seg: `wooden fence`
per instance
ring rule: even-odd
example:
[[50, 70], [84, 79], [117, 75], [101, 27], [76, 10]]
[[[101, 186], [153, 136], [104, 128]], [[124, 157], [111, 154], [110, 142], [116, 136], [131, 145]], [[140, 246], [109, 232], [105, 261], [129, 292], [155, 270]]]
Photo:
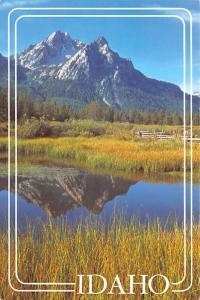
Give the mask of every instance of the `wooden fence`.
[[[140, 130], [136, 132], [136, 134], [137, 136], [143, 138], [153, 138], [161, 140], [173, 140], [179, 137], [180, 138], [184, 139], [184, 136], [178, 136], [175, 134], [169, 135], [171, 134], [167, 134], [163, 131], [157, 132], [153, 131], [155, 132]], [[193, 142], [195, 142], [200, 143], [200, 138], [196, 137], [194, 138], [193, 136], [192, 141]], [[191, 137], [189, 136], [185, 136], [186, 141], [189, 142], [191, 141]]]

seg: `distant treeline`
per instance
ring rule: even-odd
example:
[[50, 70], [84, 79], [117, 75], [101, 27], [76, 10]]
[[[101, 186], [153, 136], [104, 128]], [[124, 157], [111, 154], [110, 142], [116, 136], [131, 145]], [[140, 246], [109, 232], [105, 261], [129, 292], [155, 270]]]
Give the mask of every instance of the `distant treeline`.
[[[33, 117], [40, 119], [41, 118], [52, 121], [64, 121], [70, 119], [90, 119], [98, 121], [119, 122], [126, 122], [138, 124], [183, 125], [183, 115], [176, 113], [169, 113], [164, 111], [154, 112], [146, 110], [133, 109], [129, 110], [119, 111], [114, 110], [106, 104], [96, 100], [78, 110], [73, 109], [70, 105], [63, 103], [57, 103], [50, 99], [46, 99], [45, 101], [37, 100], [33, 100], [31, 96], [26, 93], [21, 93], [18, 95], [17, 106], [17, 114], [18, 120], [24, 120]], [[4, 91], [0, 91], [0, 121], [7, 121], [7, 93]], [[193, 125], [200, 125], [200, 117], [199, 113], [193, 113]], [[14, 101], [11, 101], [11, 120], [14, 120], [15, 116], [14, 105]], [[190, 115], [186, 113], [186, 123], [190, 125]]]

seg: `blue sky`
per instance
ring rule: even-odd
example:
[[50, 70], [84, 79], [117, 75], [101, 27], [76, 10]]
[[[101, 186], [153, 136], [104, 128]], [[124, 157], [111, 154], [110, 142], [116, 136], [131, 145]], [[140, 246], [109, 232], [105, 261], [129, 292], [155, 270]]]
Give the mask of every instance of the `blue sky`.
[[[37, 43], [44, 39], [54, 31], [59, 30], [69, 32], [72, 38], [79, 39], [87, 43], [91, 42], [99, 36], [104, 36], [108, 41], [111, 49], [117, 52], [123, 57], [130, 58], [133, 62], [134, 66], [146, 75], [150, 77], [175, 83], [182, 87], [183, 69], [182, 28], [182, 24], [180, 20], [172, 18], [89, 18], [44, 18], [29, 18], [20, 19], [18, 26], [18, 51], [22, 51], [30, 45]], [[193, 72], [194, 80], [193, 82], [194, 90], [200, 90], [200, 45], [199, 41], [200, 31], [200, 9], [198, 0], [168, 0], [152, 1], [146, 0], [132, 1], [128, 0], [118, 1], [109, 0], [105, 1], [83, 0], [76, 1], [52, 0], [0, 0], [0, 52], [7, 56], [7, 16], [10, 10], [15, 7], [88, 7], [151, 7], [184, 7], [190, 10], [193, 16], [193, 41], [193, 54], [194, 58], [193, 67]], [[186, 15], [182, 16], [187, 19]]]

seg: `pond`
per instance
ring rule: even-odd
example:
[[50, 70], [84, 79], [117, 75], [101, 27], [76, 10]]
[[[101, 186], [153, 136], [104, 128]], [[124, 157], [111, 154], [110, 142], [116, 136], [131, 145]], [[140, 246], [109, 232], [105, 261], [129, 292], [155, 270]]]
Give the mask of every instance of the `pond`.
[[[91, 173], [84, 170], [63, 166], [45, 166], [37, 165], [32, 169], [18, 174], [18, 191], [17, 204], [18, 226], [19, 230], [24, 230], [28, 223], [36, 224], [41, 220], [46, 221], [50, 218], [56, 221], [65, 221], [75, 226], [83, 220], [90, 218], [100, 220], [106, 224], [112, 223], [113, 217], [117, 218], [123, 216], [128, 220], [135, 217], [142, 223], [153, 222], [159, 218], [162, 224], [168, 224], [173, 223], [176, 219], [180, 225], [183, 221], [183, 183], [180, 179], [173, 182], [144, 179], [138, 176], [134, 179], [125, 179], [108, 175]], [[6, 227], [7, 211], [7, 201], [8, 197], [6, 176], [0, 176], [0, 229]], [[198, 223], [199, 215], [199, 195], [200, 185], [194, 183], [193, 190], [194, 216], [194, 221]], [[14, 176], [11, 176], [11, 210], [13, 214], [15, 202], [14, 191]], [[189, 183], [186, 184], [187, 204], [187, 217], [189, 217], [190, 187]]]

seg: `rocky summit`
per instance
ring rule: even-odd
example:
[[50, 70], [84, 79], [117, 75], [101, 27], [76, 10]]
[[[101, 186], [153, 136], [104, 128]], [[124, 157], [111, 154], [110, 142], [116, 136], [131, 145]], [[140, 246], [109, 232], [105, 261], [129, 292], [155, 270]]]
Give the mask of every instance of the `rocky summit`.
[[[136, 108], [142, 110], [147, 108], [151, 111], [159, 111], [164, 110], [170, 112], [176, 111], [183, 112], [183, 92], [177, 85], [170, 83], [149, 78], [135, 68], [131, 60], [122, 57], [116, 52], [111, 49], [107, 40], [103, 37], [98, 38], [90, 44], [86, 44], [78, 40], [72, 39], [69, 33], [58, 31], [53, 33], [43, 41], [35, 45], [30, 45], [29, 48], [17, 55], [17, 61], [22, 79], [18, 83], [20, 88], [27, 89], [35, 97], [43, 99], [50, 97], [56, 101], [66, 102], [78, 108], [88, 104], [95, 100], [99, 101], [117, 110], [123, 110]], [[194, 110], [199, 110], [200, 99], [196, 94], [193, 98], [193, 104]], [[186, 108], [189, 109], [189, 103], [190, 97], [186, 94]], [[6, 58], [0, 56], [0, 62], [4, 67]]]

